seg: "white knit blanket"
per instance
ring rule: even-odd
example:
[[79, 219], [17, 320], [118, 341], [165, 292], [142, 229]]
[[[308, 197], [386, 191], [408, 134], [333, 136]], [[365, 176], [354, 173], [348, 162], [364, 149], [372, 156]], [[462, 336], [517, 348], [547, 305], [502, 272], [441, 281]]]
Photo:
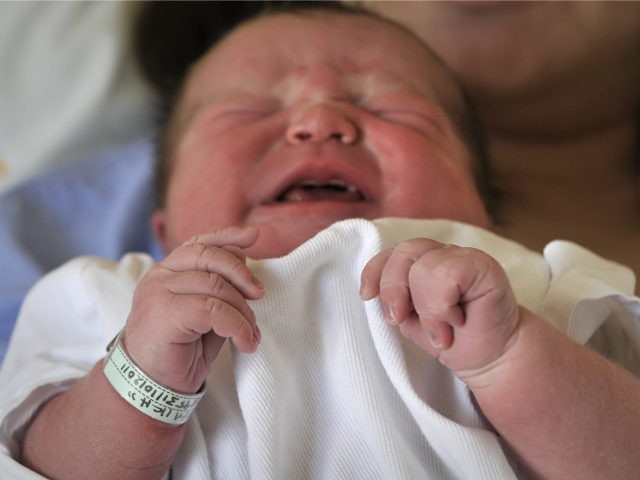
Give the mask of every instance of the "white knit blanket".
[[[208, 381], [208, 392], [193, 423], [184, 456], [175, 461], [176, 478], [339, 479], [501, 479], [516, 477], [495, 435], [487, 431], [473, 408], [466, 387], [437, 362], [401, 337], [397, 329], [385, 323], [378, 300], [363, 303], [358, 296], [360, 274], [365, 263], [379, 250], [407, 238], [426, 236], [442, 242], [481, 248], [496, 257], [508, 272], [520, 303], [535, 311], [550, 310], [545, 301], [550, 290], [551, 270], [544, 257], [480, 229], [446, 221], [386, 220], [374, 222], [350, 220], [334, 225], [286, 257], [252, 263], [253, 269], [266, 286], [267, 296], [253, 304], [263, 336], [258, 353], [247, 355], [227, 350], [217, 363]], [[573, 301], [567, 304], [555, 302], [551, 309], [553, 323], [566, 330]], [[583, 255], [578, 248], [564, 243], [562, 248]], [[617, 272], [617, 266], [606, 265]]]

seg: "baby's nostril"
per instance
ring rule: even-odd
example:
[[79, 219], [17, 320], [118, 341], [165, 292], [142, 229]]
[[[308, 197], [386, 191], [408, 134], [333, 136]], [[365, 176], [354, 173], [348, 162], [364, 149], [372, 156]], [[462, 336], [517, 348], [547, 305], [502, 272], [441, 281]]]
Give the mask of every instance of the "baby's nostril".
[[311, 138], [311, 134], [307, 132], [297, 132], [295, 136], [297, 139], [303, 141], [308, 140]]

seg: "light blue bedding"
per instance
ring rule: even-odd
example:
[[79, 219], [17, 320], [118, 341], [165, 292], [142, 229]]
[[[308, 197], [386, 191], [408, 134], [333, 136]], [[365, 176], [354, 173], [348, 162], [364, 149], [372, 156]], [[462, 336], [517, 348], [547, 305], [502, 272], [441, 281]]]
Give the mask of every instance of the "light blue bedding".
[[124, 252], [141, 251], [149, 253], [159, 259], [163, 254], [153, 236], [150, 225], [152, 202], [151, 184], [153, 155], [151, 141], [143, 140], [131, 144], [103, 150], [74, 163], [74, 167], [48, 174], [31, 180], [0, 196], [0, 364], [4, 357], [9, 340], [22, 300], [33, 283], [46, 272], [79, 255], [96, 255], [117, 260]]

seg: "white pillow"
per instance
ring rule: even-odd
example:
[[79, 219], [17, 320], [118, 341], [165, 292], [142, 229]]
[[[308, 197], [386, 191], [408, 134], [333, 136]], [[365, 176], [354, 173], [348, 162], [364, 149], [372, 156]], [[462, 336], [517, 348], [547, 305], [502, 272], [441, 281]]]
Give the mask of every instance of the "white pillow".
[[145, 84], [136, 64], [131, 47], [132, 22], [140, 4], [132, 2], [0, 2], [0, 192], [28, 177], [70, 163], [87, 152], [110, 145], [127, 142], [151, 134], [153, 95], [149, 86]]

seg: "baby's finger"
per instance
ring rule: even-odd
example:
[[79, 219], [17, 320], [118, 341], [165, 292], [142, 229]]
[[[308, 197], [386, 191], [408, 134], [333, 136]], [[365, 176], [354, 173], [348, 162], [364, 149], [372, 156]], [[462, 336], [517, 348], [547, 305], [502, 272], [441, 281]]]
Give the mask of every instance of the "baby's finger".
[[176, 272], [192, 271], [204, 271], [222, 276], [248, 299], [259, 299], [264, 293], [264, 289], [261, 283], [253, 274], [243, 259], [239, 258], [237, 254], [227, 248], [199, 243], [186, 244], [176, 248], [168, 257], [159, 264], [163, 267]]
[[438, 358], [441, 351], [450, 347], [454, 339], [453, 330], [449, 325], [439, 322], [431, 327], [426, 328], [414, 312], [410, 318], [399, 325], [399, 329], [402, 334], [416, 344], [434, 358]]
[[217, 274], [213, 273], [198, 271], [189, 271], [177, 274], [173, 274], [165, 279], [164, 284], [165, 288], [174, 295], [190, 295], [207, 296], [219, 299], [229, 304], [244, 316], [255, 329], [255, 314], [241, 293], [221, 276]]
[[456, 306], [445, 312], [441, 312], [437, 315], [423, 314], [418, 314], [419, 320], [423, 330], [426, 334], [430, 345], [437, 350], [443, 350], [447, 349], [453, 344], [454, 338], [454, 329], [452, 325], [459, 321], [461, 315], [460, 308]]
[[405, 320], [414, 309], [409, 286], [409, 273], [416, 261], [427, 251], [441, 248], [443, 244], [427, 239], [414, 239], [401, 243], [395, 247], [383, 269], [380, 281], [380, 298], [388, 318], [392, 324], [397, 324]]
[[[424, 327], [437, 333], [444, 333], [435, 323], [442, 322], [457, 328], [465, 324], [465, 315], [461, 303], [467, 286], [470, 267], [469, 259], [473, 252], [469, 249], [452, 246], [445, 247], [427, 252], [413, 265], [409, 274], [409, 281], [414, 307]], [[447, 343], [447, 339], [443, 338], [444, 343]]]
[[209, 246], [216, 246], [223, 247], [238, 257], [242, 262], [246, 261], [245, 249], [255, 244], [259, 236], [259, 229], [253, 226], [232, 226], [221, 230], [212, 232], [207, 232], [193, 237], [185, 243], [189, 245], [200, 243]]
[[194, 236], [184, 244], [189, 245], [199, 243], [210, 246], [233, 246], [241, 248], [247, 248], [253, 245], [257, 240], [259, 235], [259, 231], [256, 227], [250, 226], [243, 227], [233, 226], [214, 232], [209, 232]]
[[383, 269], [393, 251], [393, 248], [387, 248], [376, 255], [369, 260], [363, 269], [361, 276], [360, 296], [362, 300], [369, 300], [375, 297], [379, 294], [379, 287]]
[[250, 353], [256, 350], [260, 337], [259, 331], [256, 326], [253, 314], [246, 316], [230, 304], [219, 298], [203, 295], [176, 295], [172, 303], [178, 311], [189, 312], [181, 315], [180, 324], [175, 327], [183, 329], [186, 341], [212, 332], [221, 337], [230, 338], [240, 351]]

